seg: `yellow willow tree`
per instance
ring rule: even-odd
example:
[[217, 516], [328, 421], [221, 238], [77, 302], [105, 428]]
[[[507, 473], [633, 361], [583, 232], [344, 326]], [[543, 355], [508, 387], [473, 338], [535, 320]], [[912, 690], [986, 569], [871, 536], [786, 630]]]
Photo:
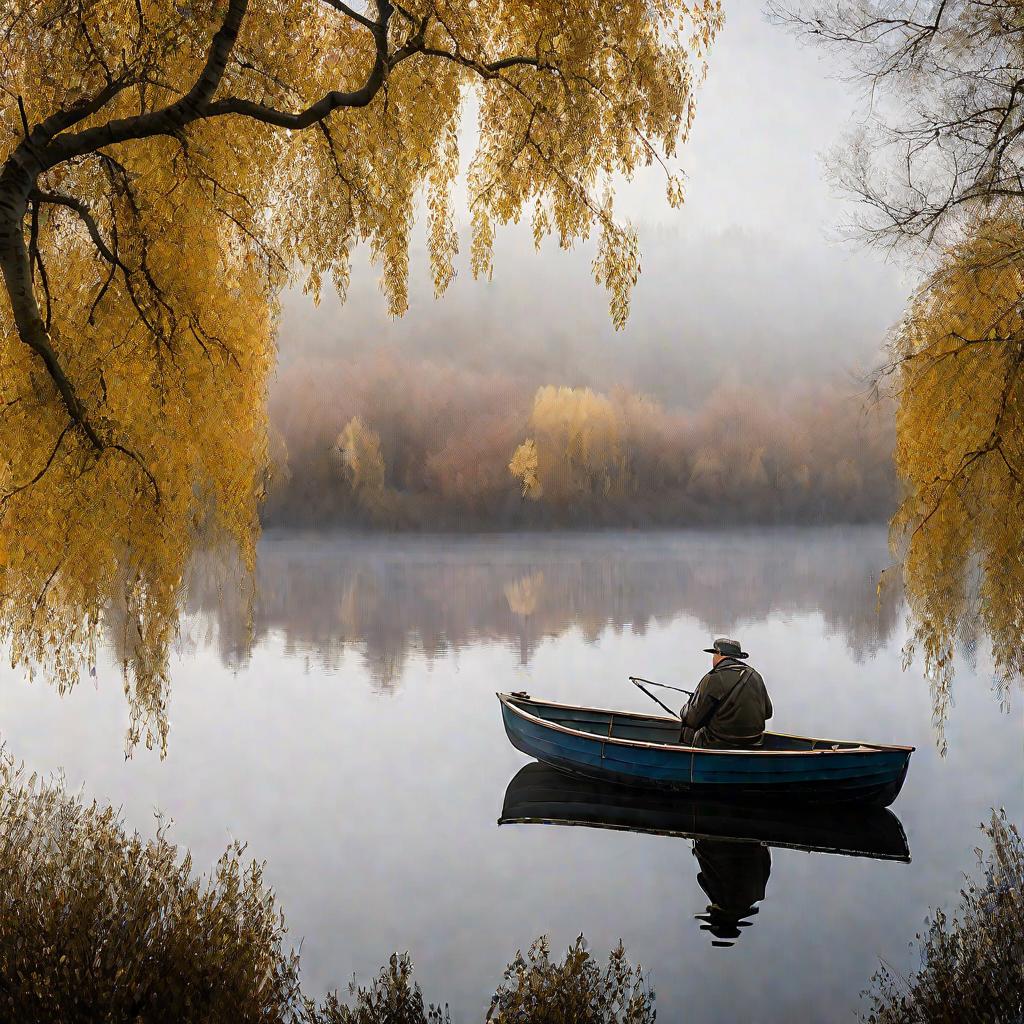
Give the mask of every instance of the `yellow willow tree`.
[[894, 383], [898, 396], [896, 465], [901, 476], [913, 484], [892, 522], [895, 537], [906, 540], [904, 573], [916, 622], [907, 657], [919, 646], [934, 677], [935, 714], [940, 725], [949, 709], [953, 654], [957, 643], [970, 649], [981, 632], [989, 637], [1003, 694], [1024, 672], [1024, 562], [1021, 555], [1024, 512], [1024, 380], [1020, 372], [1024, 356], [1024, 224], [998, 219], [979, 224], [967, 240], [951, 248], [912, 305], [894, 341]]
[[298, 279], [316, 293], [325, 276], [344, 293], [353, 246], [368, 244], [394, 315], [405, 312], [408, 244], [419, 196], [425, 192], [430, 260], [438, 294], [452, 281], [457, 243], [451, 196], [459, 165], [459, 126], [472, 92], [478, 121], [467, 181], [474, 274], [490, 275], [494, 229], [527, 213], [538, 241], [553, 232], [565, 248], [596, 232], [595, 278], [608, 289], [613, 322], [623, 325], [639, 264], [634, 232], [613, 217], [613, 183], [654, 161], [666, 169], [668, 202], [682, 202], [681, 187], [669, 164], [694, 119], [694, 90], [721, 19], [719, 0], [584, 0], [345, 2], [341, 0], [223, 0], [26, 0], [0, 5], [0, 465], [0, 623], [18, 664], [40, 667], [62, 687], [72, 686], [106, 624], [116, 623], [133, 717], [131, 740], [165, 741], [166, 664], [186, 565], [198, 535], [235, 544], [251, 566], [267, 464], [265, 397], [281, 288]]
[[892, 358], [880, 375], [898, 399], [896, 464], [906, 493], [892, 524], [893, 549], [903, 557], [903, 576], [913, 622], [913, 636], [905, 652], [908, 663], [920, 649], [933, 685], [933, 708], [940, 727], [949, 709], [955, 648], [972, 651], [977, 637], [986, 636], [993, 650], [998, 690], [1004, 699], [1024, 675], [1024, 486], [1024, 31], [1024, 5], [1018, 0], [834, 0], [828, 4], [809, 3], [796, 12], [776, 7], [778, 17], [847, 58], [873, 98], [871, 115], [836, 159], [839, 183], [861, 203], [858, 226], [870, 241], [900, 248], [923, 262], [923, 280], [892, 340]]

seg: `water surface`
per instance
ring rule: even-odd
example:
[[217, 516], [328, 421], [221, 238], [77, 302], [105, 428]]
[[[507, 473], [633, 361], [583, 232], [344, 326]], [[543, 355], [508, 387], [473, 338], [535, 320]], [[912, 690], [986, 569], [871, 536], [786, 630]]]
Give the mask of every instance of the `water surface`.
[[[650, 973], [664, 1020], [851, 1020], [880, 957], [908, 968], [916, 964], [907, 947], [931, 906], [954, 906], [990, 807], [1005, 806], [1012, 820], [1024, 821], [1020, 710], [1001, 711], [984, 664], [959, 666], [947, 757], [936, 755], [927, 686], [917, 672], [899, 669], [905, 614], [896, 593], [876, 601], [876, 573], [888, 563], [884, 530], [856, 530], [404, 538], [272, 533], [261, 544], [258, 604], [250, 633], [237, 592], [199, 571], [173, 671], [167, 759], [143, 749], [125, 762], [122, 741], [128, 717], [115, 665], [102, 661], [97, 679], [64, 698], [7, 670], [1, 677], [4, 737], [13, 753], [41, 772], [60, 768], [89, 795], [123, 806], [129, 822], [149, 834], [157, 809], [174, 819], [174, 835], [206, 869], [230, 839], [242, 839], [266, 866], [301, 952], [310, 994], [371, 976], [393, 950], [409, 950], [428, 999], [449, 1001], [456, 1020], [480, 1020], [507, 960], [543, 932], [558, 951], [582, 931], [601, 955], [620, 938]], [[706, 668], [709, 637], [738, 634], [770, 687], [777, 730], [915, 744], [910, 774], [894, 810], [906, 830], [911, 864], [781, 849], [740, 851], [763, 879], [759, 911], [730, 946], [716, 945], [701, 919], [708, 907], [691, 841], [684, 838], [584, 828], [498, 823], [508, 783], [528, 760], [505, 741], [494, 691], [522, 689], [557, 700], [648, 710], [647, 700], [624, 681], [632, 673], [692, 686]]]

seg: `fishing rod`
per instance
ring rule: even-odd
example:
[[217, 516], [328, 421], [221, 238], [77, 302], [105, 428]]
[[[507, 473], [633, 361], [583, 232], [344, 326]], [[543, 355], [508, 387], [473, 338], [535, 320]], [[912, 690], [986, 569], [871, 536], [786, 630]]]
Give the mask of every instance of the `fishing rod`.
[[646, 688], [643, 684], [669, 689], [686, 694], [692, 697], [694, 692], [685, 689], [661, 683], [641, 677], [629, 676], [630, 681], [642, 691], [651, 699], [674, 717], [680, 718], [681, 716], [670, 708]]

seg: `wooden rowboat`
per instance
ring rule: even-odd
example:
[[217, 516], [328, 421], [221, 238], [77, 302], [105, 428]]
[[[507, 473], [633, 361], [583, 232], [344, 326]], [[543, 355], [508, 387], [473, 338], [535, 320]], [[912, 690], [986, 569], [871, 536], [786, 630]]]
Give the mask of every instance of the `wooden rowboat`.
[[874, 805], [848, 804], [814, 806], [771, 801], [756, 805], [700, 798], [682, 793], [631, 790], [621, 786], [570, 775], [535, 761], [523, 767], [507, 786], [499, 824], [551, 824], [597, 828], [700, 840], [718, 840], [838, 855], [907, 862], [912, 858], [903, 826], [891, 810]]
[[887, 806], [895, 800], [906, 776], [913, 747], [877, 744], [766, 733], [762, 748], [724, 751], [679, 745], [679, 723], [677, 719], [546, 702], [519, 695], [498, 693], [505, 729], [511, 743], [526, 754], [570, 774], [640, 788], [680, 791], [717, 799], [762, 800], [768, 798], [822, 803], [859, 802]]

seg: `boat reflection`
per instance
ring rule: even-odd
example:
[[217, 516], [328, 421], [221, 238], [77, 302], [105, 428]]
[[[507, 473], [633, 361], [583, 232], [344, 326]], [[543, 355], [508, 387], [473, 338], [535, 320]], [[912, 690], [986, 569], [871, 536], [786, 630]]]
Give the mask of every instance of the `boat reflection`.
[[846, 805], [826, 806], [748, 805], [701, 799], [676, 794], [638, 791], [571, 776], [534, 761], [515, 774], [507, 787], [499, 824], [553, 824], [601, 828], [691, 839], [698, 866], [697, 881], [709, 900], [706, 912], [697, 916], [702, 929], [711, 933], [713, 946], [731, 946], [758, 911], [757, 904], [764, 900], [771, 869], [771, 847], [906, 862], [911, 859], [905, 831], [897, 816], [886, 807]]

